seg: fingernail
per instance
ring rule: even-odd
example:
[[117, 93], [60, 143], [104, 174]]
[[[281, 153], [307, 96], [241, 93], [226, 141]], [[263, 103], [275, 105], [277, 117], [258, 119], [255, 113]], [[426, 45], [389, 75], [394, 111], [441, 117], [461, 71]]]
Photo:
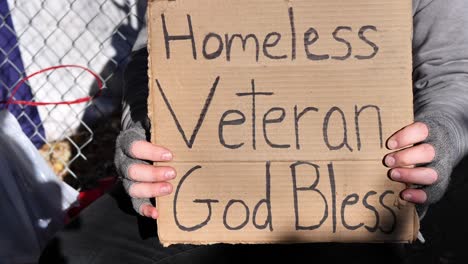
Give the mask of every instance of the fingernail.
[[163, 194], [169, 194], [171, 192], [171, 188], [168, 186], [163, 186], [160, 188], [160, 192]]
[[399, 181], [401, 178], [401, 176], [399, 172], [395, 170], [392, 170], [391, 174], [391, 178], [396, 181]]
[[170, 170], [166, 172], [165, 172], [164, 176], [166, 180], [167, 178], [167, 180], [174, 179], [176, 175], [176, 174], [174, 170]]
[[438, 177], [437, 173], [435, 173], [429, 172], [427, 175], [428, 179], [429, 177], [433, 183], [437, 181]]
[[392, 166], [395, 164], [395, 159], [391, 156], [387, 156], [385, 159], [385, 163], [386, 165], [391, 167]]
[[398, 144], [396, 140], [392, 139], [388, 141], [387, 145], [389, 149], [396, 149], [398, 146]]
[[403, 195], [403, 199], [407, 201], [411, 202], [412, 199], [412, 195], [408, 193], [407, 193]]
[[163, 153], [161, 156], [161, 160], [164, 161], [168, 161], [172, 160], [172, 154], [169, 152], [165, 152], [167, 153]]

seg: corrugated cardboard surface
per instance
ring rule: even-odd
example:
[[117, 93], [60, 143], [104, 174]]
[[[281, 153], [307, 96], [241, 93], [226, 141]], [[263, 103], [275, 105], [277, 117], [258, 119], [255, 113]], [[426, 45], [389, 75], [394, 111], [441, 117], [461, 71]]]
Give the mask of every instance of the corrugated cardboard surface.
[[174, 184], [177, 193], [157, 200], [160, 216], [158, 227], [161, 240], [164, 244], [182, 243], [203, 244], [218, 243], [283, 243], [328, 241], [357, 242], [412, 241], [418, 229], [414, 207], [399, 200], [398, 195], [404, 186], [388, 181], [382, 159], [386, 152], [385, 140], [398, 129], [412, 122], [411, 1], [401, 0], [299, 1], [245, 0], [178, 0], [174, 1], [151, 1], [149, 7], [150, 84], [149, 113], [152, 123], [152, 142], [170, 148], [176, 155], [173, 164], [179, 175]]

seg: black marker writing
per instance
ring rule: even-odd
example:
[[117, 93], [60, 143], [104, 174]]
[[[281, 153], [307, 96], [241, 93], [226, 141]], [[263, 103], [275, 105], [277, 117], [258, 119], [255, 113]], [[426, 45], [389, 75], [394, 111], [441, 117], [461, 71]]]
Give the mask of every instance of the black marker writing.
[[215, 80], [211, 89], [207, 97], [203, 108], [201, 112], [197, 123], [195, 127], [189, 141], [182, 127], [177, 116], [168, 99], [161, 85], [156, 78], [156, 83], [166, 105], [171, 114], [172, 117], [176, 125], [178, 130], [182, 136], [188, 148], [192, 148], [195, 141], [197, 135], [202, 125], [212, 100], [214, 96], [219, 83], [220, 77], [218, 76]]

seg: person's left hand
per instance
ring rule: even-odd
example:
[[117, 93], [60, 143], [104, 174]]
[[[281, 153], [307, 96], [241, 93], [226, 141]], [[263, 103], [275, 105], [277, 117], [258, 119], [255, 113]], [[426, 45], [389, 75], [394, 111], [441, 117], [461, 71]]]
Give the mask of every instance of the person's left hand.
[[423, 189], [411, 187], [412, 185], [429, 186], [437, 182], [438, 176], [436, 171], [432, 168], [416, 165], [427, 164], [433, 161], [435, 157], [435, 149], [430, 143], [421, 143], [428, 138], [429, 130], [425, 124], [420, 122], [415, 122], [397, 132], [388, 139], [387, 144], [388, 149], [393, 150], [402, 149], [389, 154], [384, 157], [384, 164], [391, 169], [389, 171], [389, 178], [395, 181], [407, 184], [407, 188], [400, 193], [403, 200], [417, 204], [424, 204], [428, 199], [427, 194]]

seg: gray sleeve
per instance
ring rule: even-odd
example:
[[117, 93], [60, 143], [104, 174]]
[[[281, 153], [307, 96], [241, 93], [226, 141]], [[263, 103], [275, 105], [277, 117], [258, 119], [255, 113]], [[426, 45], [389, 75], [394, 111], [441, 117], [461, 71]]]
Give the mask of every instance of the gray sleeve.
[[458, 163], [467, 152], [468, 146], [468, 0], [413, 0], [414, 12], [413, 55], [414, 70], [413, 74], [414, 86], [414, 108], [416, 120], [435, 120], [443, 125], [445, 136], [450, 138], [454, 143], [448, 151], [453, 151], [452, 155], [454, 164]]
[[[123, 183], [125, 189], [129, 194], [129, 189], [135, 182], [129, 178], [128, 171], [131, 164], [150, 164], [147, 162], [131, 158], [128, 154], [131, 144], [138, 140], [148, 140], [150, 124], [147, 114], [148, 78], [147, 69], [148, 71], [148, 52], [146, 46], [146, 27], [143, 28], [138, 37], [132, 52], [130, 60], [125, 70], [125, 81], [123, 88], [122, 131], [116, 141], [115, 164], [118, 173]], [[131, 197], [132, 204], [135, 211], [141, 214], [140, 208], [144, 204], [151, 204], [150, 199], [139, 199]]]

